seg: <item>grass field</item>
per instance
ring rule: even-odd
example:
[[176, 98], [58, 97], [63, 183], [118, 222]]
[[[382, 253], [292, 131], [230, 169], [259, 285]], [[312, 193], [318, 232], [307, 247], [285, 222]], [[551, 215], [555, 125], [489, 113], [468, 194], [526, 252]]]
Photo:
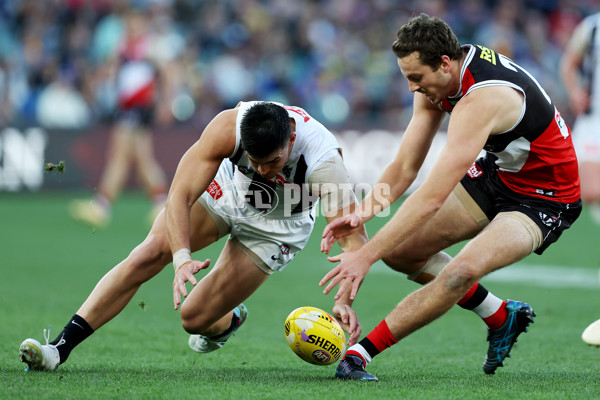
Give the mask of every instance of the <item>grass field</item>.
[[[458, 308], [378, 356], [368, 368], [381, 379], [376, 385], [333, 380], [334, 366], [318, 367], [302, 362], [288, 347], [283, 335], [283, 320], [292, 309], [307, 304], [330, 310], [333, 296], [323, 296], [317, 283], [330, 267], [318, 249], [318, 239], [324, 225], [321, 219], [308, 246], [283, 273], [276, 274], [247, 302], [249, 317], [243, 328], [219, 351], [201, 356], [187, 349], [187, 336], [172, 305], [172, 270], [170, 266], [142, 288], [122, 313], [73, 351], [69, 360], [54, 373], [26, 372], [18, 357], [18, 346], [28, 336], [43, 341], [42, 330], [51, 325], [53, 339], [81, 304], [100, 277], [146, 235], [149, 205], [141, 195], [127, 194], [116, 207], [111, 227], [98, 231], [69, 220], [66, 209], [68, 194], [1, 194], [0, 199], [1, 272], [0, 285], [0, 399], [193, 399], [587, 399], [600, 398], [600, 349], [586, 346], [579, 338], [583, 329], [600, 315], [600, 288], [597, 277], [600, 266], [600, 229], [588, 221], [586, 210], [574, 227], [542, 256], [533, 256], [482, 281], [497, 296], [528, 301], [539, 314], [529, 333], [522, 336], [513, 350], [513, 357], [493, 376], [487, 376], [480, 370], [487, 347], [485, 325], [473, 314]], [[365, 281], [355, 305], [366, 335], [400, 299], [418, 286], [376, 264]], [[216, 260], [218, 245], [201, 254]], [[373, 220], [368, 227], [372, 233], [383, 220]]]

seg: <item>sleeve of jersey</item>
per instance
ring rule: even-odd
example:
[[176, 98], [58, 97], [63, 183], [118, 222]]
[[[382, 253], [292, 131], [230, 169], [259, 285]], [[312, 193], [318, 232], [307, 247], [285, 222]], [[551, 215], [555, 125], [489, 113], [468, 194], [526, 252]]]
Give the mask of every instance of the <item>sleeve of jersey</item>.
[[337, 150], [335, 150], [325, 156], [308, 179], [309, 186], [313, 191], [316, 189], [320, 192], [321, 206], [323, 215], [328, 216], [332, 216], [336, 214], [338, 210], [345, 208], [356, 202], [356, 198], [341, 156]]

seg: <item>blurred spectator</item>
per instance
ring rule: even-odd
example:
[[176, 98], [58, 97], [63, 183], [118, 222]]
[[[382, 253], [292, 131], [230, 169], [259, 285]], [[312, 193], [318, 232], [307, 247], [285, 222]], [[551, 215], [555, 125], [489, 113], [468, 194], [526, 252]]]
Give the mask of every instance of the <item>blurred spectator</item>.
[[[171, 30], [170, 17], [162, 8], [151, 8], [144, 12], [134, 9], [124, 12], [122, 35], [102, 71], [109, 78], [99, 83], [108, 85], [105, 91], [109, 93], [105, 100], [114, 100], [114, 126], [109, 139], [106, 165], [95, 197], [92, 201], [76, 200], [70, 204], [70, 211], [73, 218], [97, 227], [104, 227], [109, 223], [113, 204], [125, 185], [131, 169], [135, 169], [140, 182], [152, 199], [153, 207], [148, 220], [152, 222], [164, 206], [167, 192], [166, 176], [155, 157], [152, 132], [154, 125], [170, 125], [174, 115], [179, 115], [179, 111], [172, 108], [180, 83], [181, 73], [173, 62], [180, 54], [183, 48], [183, 40]], [[114, 91], [110, 97], [111, 87]]]
[[[407, 86], [393, 83], [399, 72], [394, 66], [391, 46], [397, 29], [409, 16], [424, 12], [447, 19], [464, 43], [476, 43], [490, 47], [533, 69], [569, 120], [567, 92], [556, 86], [558, 61], [574, 26], [583, 17], [600, 9], [597, 0], [559, 0], [455, 0], [416, 1], [302, 0], [291, 2], [275, 0], [69, 0], [16, 0], [0, 3], [0, 100], [5, 106], [0, 114], [0, 121], [25, 124], [79, 126], [94, 123], [112, 113], [114, 92], [104, 66], [106, 59], [113, 53], [123, 28], [120, 20], [124, 11], [131, 8], [150, 13], [154, 32], [164, 32], [152, 48], [172, 60], [171, 65], [177, 68], [178, 90], [169, 108], [177, 122], [189, 120], [201, 127], [218, 110], [230, 107], [239, 101], [260, 98], [302, 105], [313, 115], [335, 129], [354, 128], [397, 129], [411, 108]], [[47, 88], [51, 95], [69, 96], [78, 107], [77, 118], [67, 118], [65, 110], [39, 103]], [[83, 99], [88, 107], [80, 107]]]
[[589, 16], [577, 26], [561, 61], [561, 71], [563, 80], [568, 89], [572, 109], [577, 118], [573, 127], [573, 138], [580, 165], [580, 176], [583, 202], [589, 210], [594, 221], [600, 225], [600, 135], [597, 130], [600, 123], [600, 45], [600, 13]]

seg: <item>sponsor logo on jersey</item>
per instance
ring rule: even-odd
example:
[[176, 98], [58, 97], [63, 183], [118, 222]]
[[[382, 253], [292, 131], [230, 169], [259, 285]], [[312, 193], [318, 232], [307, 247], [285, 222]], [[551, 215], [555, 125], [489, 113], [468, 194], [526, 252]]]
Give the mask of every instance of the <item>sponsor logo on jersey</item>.
[[294, 112], [298, 114], [302, 117], [303, 117], [304, 122], [306, 122], [310, 120], [310, 118], [308, 114], [301, 108], [292, 106], [284, 106], [283, 108], [289, 111]]
[[537, 189], [535, 189], [535, 192], [538, 194], [550, 197], [555, 197], [555, 192], [551, 190]]
[[276, 174], [270, 181], [282, 186], [289, 182], [281, 175], [280, 174]]
[[223, 192], [220, 186], [216, 181], [217, 180], [213, 180], [206, 190], [207, 193], [215, 200], [217, 200], [222, 197], [223, 193]]
[[479, 166], [475, 163], [468, 169], [467, 174], [471, 179], [474, 179], [482, 175], [484, 173], [483, 172]]
[[476, 46], [481, 49], [481, 53], [480, 58], [485, 60], [493, 64], [494, 65], [496, 65], [496, 59], [495, 52], [492, 50], [486, 47], [480, 45]]

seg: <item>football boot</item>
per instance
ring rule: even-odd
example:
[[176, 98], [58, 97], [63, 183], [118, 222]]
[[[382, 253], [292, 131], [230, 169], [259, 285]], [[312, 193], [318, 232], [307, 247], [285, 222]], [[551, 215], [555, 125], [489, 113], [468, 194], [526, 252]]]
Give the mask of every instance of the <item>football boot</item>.
[[246, 320], [248, 312], [244, 304], [239, 304], [233, 311], [236, 317], [237, 317], [238, 325], [233, 327], [227, 334], [210, 337], [197, 334], [191, 334], [188, 343], [189, 347], [193, 350], [199, 353], [208, 353], [220, 349], [227, 341], [240, 327]]
[[370, 381], [378, 381], [377, 377], [367, 372], [366, 372], [363, 361], [360, 357], [352, 355], [346, 355], [344, 359], [337, 366], [335, 375], [337, 379], [347, 380]]
[[48, 344], [48, 336], [46, 336], [46, 345], [43, 345], [36, 340], [29, 338], [23, 341], [19, 349], [20, 357], [21, 361], [27, 364], [26, 371], [32, 370], [43, 371], [53, 371], [57, 369], [60, 363], [60, 358], [58, 350], [55, 345]]
[[519, 335], [524, 332], [528, 331], [527, 326], [534, 321], [535, 313], [529, 304], [517, 301], [507, 300], [506, 308], [508, 313], [507, 318], [503, 325], [497, 329], [492, 330], [488, 328], [488, 335], [487, 339], [489, 343], [488, 351], [483, 365], [483, 369], [486, 374], [494, 374], [496, 369], [503, 366], [503, 362], [506, 357], [510, 357], [510, 352]]

